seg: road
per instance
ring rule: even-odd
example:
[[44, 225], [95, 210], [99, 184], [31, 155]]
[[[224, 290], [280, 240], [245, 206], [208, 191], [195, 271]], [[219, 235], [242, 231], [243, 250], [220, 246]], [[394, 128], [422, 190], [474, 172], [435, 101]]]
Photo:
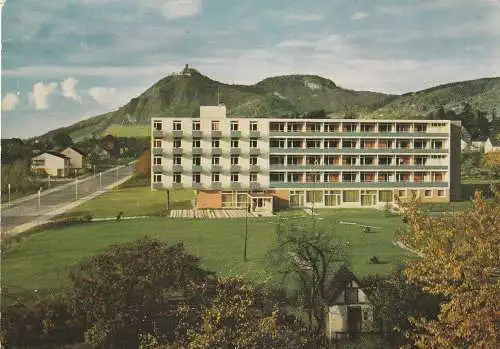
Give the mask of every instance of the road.
[[2, 234], [8, 234], [10, 230], [20, 225], [42, 218], [49, 215], [55, 210], [99, 191], [132, 174], [134, 170], [135, 163], [115, 168], [92, 177], [86, 178], [80, 181], [75, 181], [69, 185], [65, 185], [60, 188], [55, 188], [45, 194], [42, 192], [39, 199], [37, 194], [36, 196], [20, 202], [8, 208], [4, 207], [1, 213], [1, 221], [0, 226]]

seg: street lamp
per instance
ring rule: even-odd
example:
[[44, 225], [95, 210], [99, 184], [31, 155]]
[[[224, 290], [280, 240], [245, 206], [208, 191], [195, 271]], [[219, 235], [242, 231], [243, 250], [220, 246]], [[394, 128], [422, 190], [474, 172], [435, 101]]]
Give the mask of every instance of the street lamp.
[[248, 197], [247, 199], [245, 213], [245, 229], [244, 244], [243, 257], [243, 261], [247, 261], [247, 249], [248, 231], [248, 214], [249, 206]]

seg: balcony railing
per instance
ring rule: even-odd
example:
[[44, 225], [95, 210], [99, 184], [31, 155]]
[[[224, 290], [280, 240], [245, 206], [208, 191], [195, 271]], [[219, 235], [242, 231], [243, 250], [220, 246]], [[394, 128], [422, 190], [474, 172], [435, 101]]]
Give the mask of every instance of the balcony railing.
[[153, 156], [154, 155], [162, 155], [163, 153], [163, 148], [156, 147], [152, 149]]
[[203, 188], [203, 184], [201, 183], [192, 183], [192, 188], [195, 189], [201, 189]]
[[241, 136], [241, 131], [231, 131], [230, 133], [230, 137], [235, 138], [240, 138]]
[[191, 134], [193, 138], [201, 138], [202, 136], [202, 131], [200, 130], [193, 130]]
[[172, 134], [171, 132], [173, 138], [182, 138], [183, 134], [183, 131], [179, 130], [174, 130], [173, 132], [172, 130]]
[[260, 149], [258, 148], [250, 148], [249, 150], [249, 154], [252, 155], [260, 155]]
[[230, 150], [230, 154], [233, 155], [240, 155], [241, 153], [241, 148], [231, 148]]
[[214, 172], [222, 172], [222, 166], [220, 165], [212, 165], [211, 167], [211, 171]]
[[222, 136], [222, 132], [220, 131], [216, 131], [212, 130], [211, 133], [211, 137], [214, 138], [220, 138]]
[[330, 182], [317, 182], [301, 183], [293, 182], [295, 183], [285, 182], [270, 182], [270, 188], [289, 188], [306, 189], [311, 188], [318, 189], [341, 188], [371, 188], [375, 189], [390, 188], [448, 188], [448, 182], [336, 182], [338, 183]]
[[172, 185], [172, 189], [181, 189], [183, 188], [183, 184], [181, 183], [173, 183]]
[[233, 189], [242, 189], [242, 184], [238, 182], [233, 182], [231, 183], [230, 184], [230, 188]]
[[222, 149], [220, 148], [212, 148], [211, 151], [211, 155], [221, 155], [222, 153]]
[[260, 132], [258, 131], [250, 131], [249, 133], [249, 137], [252, 138], [260, 138]]
[[210, 186], [211, 186], [212, 189], [221, 189], [222, 187], [222, 183], [220, 182], [212, 182]]
[[249, 186], [251, 190], [256, 190], [261, 188], [261, 186], [259, 182], [251, 182], [250, 181]]
[[420, 137], [424, 138], [428, 137], [447, 138], [449, 133], [443, 132], [439, 133], [421, 132], [307, 132], [283, 132], [271, 131], [269, 134], [270, 137], [333, 137], [331, 136], [348, 138], [349, 137], [374, 137], [385, 138], [389, 137], [393, 138], [398, 137], [403, 138], [416, 137]]
[[161, 182], [156, 182], [152, 183], [152, 188], [155, 189], [162, 189], [163, 187], [163, 183]]
[[256, 165], [250, 165], [249, 170], [251, 172], [260, 172], [260, 166]]
[[173, 148], [172, 150], [172, 154], [177, 155], [182, 155], [182, 148]]
[[411, 149], [403, 148], [399, 149], [387, 148], [345, 148], [341, 149], [323, 148], [270, 148], [270, 153], [273, 154], [287, 153], [308, 154], [373, 154], [381, 153], [400, 154], [419, 154], [417, 153], [426, 154], [438, 154], [447, 153], [449, 149]]
[[203, 151], [202, 152], [202, 148], [192, 148], [192, 154], [195, 155], [201, 155]]
[[202, 166], [198, 165], [192, 165], [192, 169], [191, 167], [192, 172], [201, 172], [202, 170]]
[[183, 170], [183, 169], [182, 165], [174, 164], [172, 167], [172, 171], [175, 172], [182, 172]]
[[162, 130], [158, 130], [154, 129], [152, 133], [153, 133], [153, 138], [162, 138], [164, 133], [163, 132]]
[[240, 172], [241, 170], [241, 166], [239, 165], [231, 165], [230, 170], [232, 172]]
[[335, 164], [333, 165], [271, 165], [269, 170], [282, 171], [298, 171], [296, 170], [307, 171], [330, 170], [330, 171], [347, 170], [398, 170], [402, 169], [411, 170], [447, 170], [449, 166], [425, 165], [351, 165]]
[[158, 173], [163, 172], [164, 168], [162, 165], [153, 165], [152, 170], [154, 173]]

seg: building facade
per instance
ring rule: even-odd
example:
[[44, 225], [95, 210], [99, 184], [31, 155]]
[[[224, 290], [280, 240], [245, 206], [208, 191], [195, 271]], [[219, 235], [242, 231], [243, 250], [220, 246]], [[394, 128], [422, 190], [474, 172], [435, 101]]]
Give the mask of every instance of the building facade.
[[394, 202], [396, 196], [405, 199], [415, 194], [425, 202], [444, 202], [460, 198], [460, 123], [446, 120], [379, 120], [357, 119], [280, 119], [227, 117], [225, 106], [200, 107], [200, 118], [156, 118], [152, 120], [152, 189], [169, 188], [191, 188], [197, 191], [196, 207], [201, 208], [249, 208], [256, 210], [272, 207], [374, 207]]
[[35, 172], [40, 172], [45, 173], [51, 176], [58, 177], [65, 177], [69, 175], [70, 171], [70, 158], [66, 156], [59, 153], [53, 152], [45, 152], [36, 156], [31, 159], [31, 170]]
[[87, 158], [86, 154], [82, 151], [76, 148], [72, 147], [68, 147], [59, 153], [63, 155], [69, 158], [70, 158], [70, 167], [73, 173], [76, 174], [80, 171], [85, 168], [87, 168]]

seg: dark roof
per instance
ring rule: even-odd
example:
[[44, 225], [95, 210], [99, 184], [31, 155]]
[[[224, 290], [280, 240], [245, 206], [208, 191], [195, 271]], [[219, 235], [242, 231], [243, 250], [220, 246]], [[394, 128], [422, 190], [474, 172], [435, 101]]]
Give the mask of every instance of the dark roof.
[[75, 146], [72, 146], [65, 148], [68, 149], [70, 148], [78, 153], [83, 156], [87, 156], [87, 154], [83, 151], [78, 148], [74, 147]]
[[64, 155], [57, 152], [51, 151], [46, 151], [41, 154], [44, 154], [45, 153], [55, 156], [66, 159], [67, 157], [68, 159], [68, 157]]
[[351, 281], [355, 281], [361, 289], [361, 283], [359, 280], [345, 264], [343, 264], [336, 273], [330, 282], [330, 286], [327, 288], [326, 293], [327, 303], [331, 303], [335, 302], [337, 298], [340, 294], [345, 288], [346, 284]]
[[487, 137], [483, 136], [480, 136], [476, 137], [470, 140], [473, 142], [483, 142], [487, 140]]

